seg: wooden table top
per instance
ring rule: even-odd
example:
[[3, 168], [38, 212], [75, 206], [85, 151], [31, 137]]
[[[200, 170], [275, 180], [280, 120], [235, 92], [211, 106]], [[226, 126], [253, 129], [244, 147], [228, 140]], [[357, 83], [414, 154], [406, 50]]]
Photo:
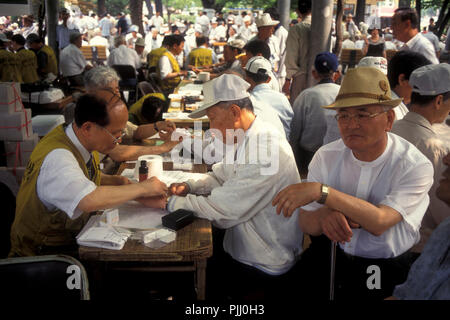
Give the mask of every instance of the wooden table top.
[[[81, 260], [110, 261], [128, 261], [165, 262], [188, 261], [193, 261], [201, 259], [205, 259], [212, 256], [213, 245], [212, 244], [212, 231], [211, 222], [205, 219], [195, 218], [193, 222], [187, 226], [177, 231], [176, 240], [159, 249], [153, 249], [145, 246], [137, 240], [127, 240], [124, 246], [121, 250], [113, 250], [80, 246], [79, 249], [79, 255]], [[207, 166], [203, 164], [194, 165], [192, 172], [204, 173], [207, 172]], [[122, 163], [118, 170], [118, 175], [126, 168], [134, 168], [134, 164]], [[165, 162], [163, 165], [164, 170], [171, 170], [174, 165], [170, 162]]]

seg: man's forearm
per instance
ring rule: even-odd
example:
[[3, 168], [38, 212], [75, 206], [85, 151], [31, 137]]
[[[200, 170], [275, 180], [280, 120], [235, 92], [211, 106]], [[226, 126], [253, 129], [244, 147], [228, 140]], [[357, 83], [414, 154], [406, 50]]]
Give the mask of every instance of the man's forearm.
[[164, 153], [169, 151], [167, 147], [163, 145], [159, 146], [136, 146], [118, 145], [109, 153], [109, 157], [116, 162], [131, 161], [137, 160], [139, 156], [153, 154], [159, 154]]
[[332, 188], [330, 188], [325, 204], [329, 207], [340, 212], [358, 224], [369, 232], [377, 236], [381, 235], [383, 233], [388, 229], [402, 220], [402, 216], [395, 210], [386, 206], [378, 207], [366, 201], [344, 193]]
[[156, 134], [157, 132], [155, 128], [154, 129], [154, 124], [143, 124], [145, 125], [140, 125], [136, 130], [133, 135], [133, 139], [137, 140], [141, 140], [152, 136]]
[[85, 196], [78, 204], [77, 208], [85, 212], [90, 212], [104, 209], [113, 207], [121, 204], [127, 201], [135, 199], [139, 197], [145, 196], [145, 189], [137, 184], [128, 184], [130, 185], [118, 186], [101, 186], [97, 187], [94, 191]]

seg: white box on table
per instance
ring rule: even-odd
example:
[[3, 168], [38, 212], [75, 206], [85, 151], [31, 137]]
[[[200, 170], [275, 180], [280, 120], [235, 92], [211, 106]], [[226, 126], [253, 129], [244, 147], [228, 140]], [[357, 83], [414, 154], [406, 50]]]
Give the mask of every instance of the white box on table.
[[26, 139], [30, 139], [33, 135], [32, 124], [31, 109], [23, 109], [23, 111], [12, 113], [14, 114], [2, 114], [0, 117], [0, 140], [11, 141], [22, 141]]
[[36, 146], [39, 140], [39, 137], [37, 133], [34, 133], [30, 138], [22, 141], [5, 141], [5, 149], [7, 161], [7, 167], [22, 166], [27, 166], [27, 164], [32, 152]]
[[21, 91], [19, 83], [9, 82], [0, 82], [0, 114], [12, 114], [16, 112], [22, 111], [24, 107], [21, 100]]

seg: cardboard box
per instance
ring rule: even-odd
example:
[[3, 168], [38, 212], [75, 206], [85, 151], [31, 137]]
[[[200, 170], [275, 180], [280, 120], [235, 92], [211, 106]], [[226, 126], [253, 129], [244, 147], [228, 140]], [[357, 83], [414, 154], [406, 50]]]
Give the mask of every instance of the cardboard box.
[[11, 141], [22, 141], [27, 139], [31, 139], [33, 135], [32, 124], [31, 109], [25, 109], [20, 112], [16, 112], [12, 114], [1, 114], [0, 119], [0, 140]]
[[32, 123], [33, 131], [37, 133], [39, 137], [43, 137], [55, 128], [66, 121], [63, 115], [37, 115], [32, 118]]
[[38, 134], [34, 133], [32, 137], [23, 141], [5, 141], [5, 148], [7, 164], [8, 167], [26, 167], [32, 152], [36, 146], [39, 140]]
[[[0, 176], [6, 174], [12, 174], [18, 185], [19, 186], [20, 186], [22, 179], [25, 173], [26, 167], [15, 167], [17, 168], [11, 167], [0, 167]], [[12, 189], [10, 185], [11, 190], [14, 192], [13, 187]], [[3, 178], [2, 181], [3, 183]]]
[[12, 114], [16, 112], [22, 111], [24, 108], [21, 99], [21, 93], [20, 84], [18, 83], [0, 82], [0, 114]]

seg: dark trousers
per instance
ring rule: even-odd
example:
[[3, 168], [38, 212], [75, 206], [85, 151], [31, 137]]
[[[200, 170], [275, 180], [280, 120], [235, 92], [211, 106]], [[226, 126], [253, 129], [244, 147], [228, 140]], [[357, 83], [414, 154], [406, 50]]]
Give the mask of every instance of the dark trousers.
[[292, 285], [294, 289], [297, 285], [294, 281], [289, 281], [290, 272], [282, 275], [270, 275], [254, 267], [241, 263], [233, 258], [223, 250], [223, 239], [225, 230], [213, 228], [213, 256], [208, 260], [206, 288], [207, 290], [206, 295], [208, 300], [219, 301], [233, 300], [234, 301], [265, 301], [282, 300], [284, 295], [291, 294], [288, 285]]
[[[336, 251], [336, 260], [334, 292], [335, 300], [339, 301], [351, 299], [356, 300], [381, 300], [391, 295], [396, 285], [403, 283], [406, 279], [410, 266], [418, 256], [418, 254], [407, 252], [395, 258], [387, 259], [372, 259], [350, 256], [340, 249], [338, 244]], [[323, 235], [319, 237], [312, 237], [312, 245], [303, 253], [299, 263], [299, 267], [298, 282], [304, 290], [302, 293], [302, 298], [318, 300], [328, 300], [330, 288], [331, 254], [331, 241]], [[371, 269], [367, 270], [371, 266], [375, 266], [379, 268], [380, 282], [381, 285], [379, 289], [376, 288], [370, 289], [368, 284], [375, 284], [374, 278], [375, 274]]]

